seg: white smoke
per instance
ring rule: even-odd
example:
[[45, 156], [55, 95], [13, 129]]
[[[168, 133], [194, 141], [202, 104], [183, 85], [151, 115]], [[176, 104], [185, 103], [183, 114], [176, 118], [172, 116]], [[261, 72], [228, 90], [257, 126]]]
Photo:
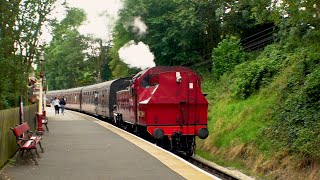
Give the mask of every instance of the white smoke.
[[[129, 31], [129, 29], [134, 33], [135, 33], [140, 36], [144, 35], [147, 31], [147, 27], [145, 23], [142, 21], [140, 16], [138, 17], [134, 17], [134, 20], [132, 22], [126, 23], [125, 22], [124, 26], [127, 31]], [[131, 28], [133, 29], [130, 29]]]
[[131, 40], [122, 47], [120, 48], [118, 52], [120, 59], [131, 67], [135, 67], [143, 69], [149, 68], [155, 66], [153, 53], [150, 52], [149, 46], [140, 41], [136, 44], [133, 40]]

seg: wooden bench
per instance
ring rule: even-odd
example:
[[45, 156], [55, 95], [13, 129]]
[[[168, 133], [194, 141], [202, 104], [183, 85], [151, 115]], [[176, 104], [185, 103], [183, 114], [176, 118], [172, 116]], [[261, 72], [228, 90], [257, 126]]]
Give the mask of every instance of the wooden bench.
[[38, 157], [40, 157], [37, 151], [37, 145], [39, 145], [41, 149], [42, 153], [43, 151], [43, 149], [40, 141], [42, 137], [38, 135], [33, 134], [33, 132], [29, 130], [30, 128], [27, 122], [26, 122], [13, 128], [10, 128], [13, 132], [16, 138], [18, 147], [19, 147], [19, 152], [17, 156], [17, 162], [20, 162], [21, 158], [22, 158], [25, 151], [30, 152], [32, 156], [32, 158], [36, 165], [38, 165], [38, 162], [36, 161], [35, 154], [31, 151], [34, 150]]

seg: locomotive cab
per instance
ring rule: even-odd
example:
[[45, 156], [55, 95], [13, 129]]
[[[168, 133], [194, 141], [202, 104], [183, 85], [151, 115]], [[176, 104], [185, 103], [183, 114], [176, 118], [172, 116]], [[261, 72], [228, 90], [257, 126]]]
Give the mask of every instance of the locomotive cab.
[[182, 150], [193, 148], [195, 135], [204, 140], [208, 136], [207, 125], [207, 115], [208, 103], [201, 91], [201, 87], [200, 78], [192, 71], [186, 68], [180, 67], [165, 69], [160, 68], [159, 70], [153, 69], [140, 76], [140, 82], [137, 90], [139, 97], [137, 97], [138, 124], [145, 125], [149, 134], [158, 140], [166, 139], [180, 141], [179, 147], [175, 147], [175, 149]]

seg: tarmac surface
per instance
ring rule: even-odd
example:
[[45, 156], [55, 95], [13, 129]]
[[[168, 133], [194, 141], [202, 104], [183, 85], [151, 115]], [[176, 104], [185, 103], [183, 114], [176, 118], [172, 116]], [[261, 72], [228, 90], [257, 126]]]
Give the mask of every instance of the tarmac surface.
[[41, 179], [45, 180], [58, 179], [78, 180], [85, 179], [172, 179], [176, 180], [183, 179], [215, 179], [213, 176], [199, 169], [170, 153], [165, 151], [154, 145], [106, 123], [86, 115], [71, 111], [66, 111], [64, 115], [54, 115], [52, 108], [47, 108], [47, 115], [49, 119], [48, 125], [50, 132], [45, 131], [42, 142], [45, 153], [39, 153], [41, 157], [36, 159], [40, 165], [36, 165], [27, 154], [18, 165], [12, 165], [15, 158], [0, 172], [0, 179], [18, 179], [29, 180]]

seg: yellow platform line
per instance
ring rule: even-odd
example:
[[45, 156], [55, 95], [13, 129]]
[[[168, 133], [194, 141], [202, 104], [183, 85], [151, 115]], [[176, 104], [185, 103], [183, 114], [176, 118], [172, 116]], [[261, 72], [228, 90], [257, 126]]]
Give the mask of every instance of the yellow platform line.
[[127, 132], [102, 121], [94, 121], [97, 123], [103, 127], [104, 127], [115, 133], [134, 144], [150, 154], [160, 161], [168, 167], [185, 178], [187, 179], [194, 180], [219, 179], [195, 166], [188, 163], [186, 161], [179, 157], [158, 147], [157, 146], [146, 141]]

